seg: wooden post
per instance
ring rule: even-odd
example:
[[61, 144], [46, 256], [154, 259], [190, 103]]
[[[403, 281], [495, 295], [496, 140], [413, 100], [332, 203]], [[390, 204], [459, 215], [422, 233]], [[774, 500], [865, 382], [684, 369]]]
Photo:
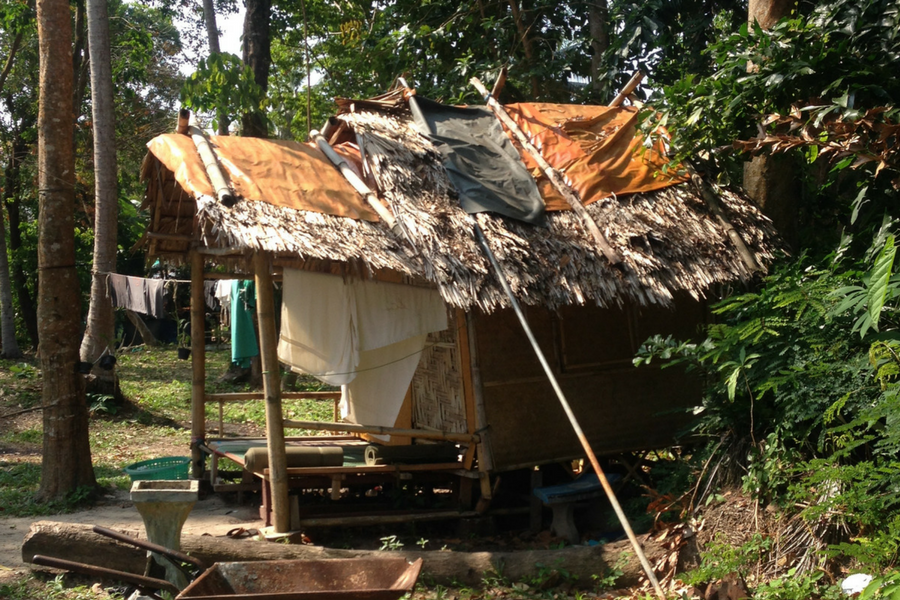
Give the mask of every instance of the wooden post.
[[281, 401], [279, 364], [277, 358], [277, 342], [274, 313], [273, 284], [271, 274], [271, 261], [268, 255], [260, 251], [256, 251], [253, 256], [253, 267], [255, 278], [257, 297], [257, 315], [259, 323], [260, 346], [266, 414], [266, 428], [269, 464], [269, 481], [271, 488], [274, 518], [273, 523], [275, 533], [284, 533], [290, 530], [290, 507], [288, 495], [288, 486], [283, 415]]
[[[476, 423], [476, 432], [480, 439], [478, 447], [478, 467], [481, 474], [486, 474], [493, 470], [493, 460], [492, 456], [490, 432], [485, 409], [481, 374], [478, 359], [474, 312], [465, 312], [466, 324], [466, 335], [469, 347], [469, 365], [472, 381], [472, 389], [473, 393]], [[490, 487], [487, 491], [490, 495]]]
[[204, 256], [194, 250], [191, 254], [191, 345], [192, 367], [191, 408], [191, 479], [202, 479], [204, 471], [204, 455], [199, 445], [204, 442], [206, 433], [205, 412], [205, 312], [204, 285]]
[[612, 101], [610, 102], [609, 107], [617, 107], [622, 104], [625, 99], [633, 92], [643, 79], [645, 75], [642, 71], [638, 70], [632, 77], [626, 85]]

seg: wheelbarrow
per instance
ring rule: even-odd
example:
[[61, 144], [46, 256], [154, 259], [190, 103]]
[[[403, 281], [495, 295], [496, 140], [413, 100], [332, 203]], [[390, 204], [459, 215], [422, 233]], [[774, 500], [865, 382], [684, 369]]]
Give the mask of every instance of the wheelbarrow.
[[37, 555], [31, 560], [35, 564], [57, 568], [89, 575], [107, 577], [135, 585], [142, 593], [155, 598], [160, 597], [153, 592], [161, 590], [178, 594], [175, 600], [395, 600], [412, 591], [422, 567], [422, 558], [411, 564], [402, 557], [264, 561], [216, 563], [210, 567], [195, 557], [95, 525], [94, 532], [146, 550], [150, 550], [165, 555], [184, 571], [191, 583], [181, 592], [168, 581], [71, 561]]

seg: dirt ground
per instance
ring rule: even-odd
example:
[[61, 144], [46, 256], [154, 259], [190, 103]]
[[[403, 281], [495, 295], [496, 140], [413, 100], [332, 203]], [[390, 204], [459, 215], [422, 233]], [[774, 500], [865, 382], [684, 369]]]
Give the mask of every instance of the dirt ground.
[[[103, 498], [93, 509], [48, 517], [0, 518], [0, 584], [6, 578], [21, 572], [27, 568], [21, 557], [22, 542], [32, 523], [39, 520], [51, 520], [70, 523], [79, 523], [102, 526], [146, 537], [140, 515], [131, 502], [127, 491], [119, 490]], [[239, 527], [250, 528], [260, 528], [263, 524], [259, 517], [257, 508], [250, 506], [240, 506], [228, 503], [219, 495], [211, 495], [196, 504], [183, 528], [184, 534], [223, 536], [230, 530]]]

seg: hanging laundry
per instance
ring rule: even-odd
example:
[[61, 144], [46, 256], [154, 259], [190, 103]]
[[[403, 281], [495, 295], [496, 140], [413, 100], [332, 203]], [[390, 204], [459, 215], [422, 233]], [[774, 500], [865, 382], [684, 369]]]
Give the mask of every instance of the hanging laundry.
[[356, 376], [349, 384], [342, 386], [341, 415], [350, 422], [389, 427], [394, 426], [425, 346], [427, 335], [419, 335], [393, 344], [372, 350], [361, 352]]
[[130, 310], [157, 318], [162, 319], [166, 317], [164, 309], [164, 302], [165, 280], [157, 279], [149, 279], [110, 273], [107, 277], [107, 289], [113, 306]]
[[231, 307], [231, 296], [233, 286], [236, 280], [220, 280], [216, 282], [216, 290], [215, 295], [220, 307], [220, 321], [221, 325], [226, 326], [230, 325]]
[[278, 347], [278, 358], [297, 372], [313, 375], [322, 381], [331, 385], [342, 385], [351, 381], [355, 375], [359, 352], [358, 337], [354, 323], [356, 309], [352, 289], [338, 276], [285, 268], [283, 278], [283, 297], [280, 340]]
[[252, 281], [240, 280], [234, 280], [231, 292], [231, 323], [232, 345], [232, 362], [242, 368], [250, 368], [251, 358], [259, 355], [259, 351], [253, 319], [256, 303], [255, 285]]
[[217, 306], [217, 301], [216, 294], [218, 283], [217, 281], [204, 281], [204, 300], [207, 307], [211, 310], [215, 310]]
[[342, 277], [285, 268], [280, 341], [278, 348], [279, 359], [298, 372], [310, 374], [329, 384], [343, 386], [342, 412], [351, 422], [393, 426], [423, 351], [428, 332], [445, 330], [448, 325], [446, 308], [438, 292], [433, 289], [373, 281], [354, 281], [346, 285]]

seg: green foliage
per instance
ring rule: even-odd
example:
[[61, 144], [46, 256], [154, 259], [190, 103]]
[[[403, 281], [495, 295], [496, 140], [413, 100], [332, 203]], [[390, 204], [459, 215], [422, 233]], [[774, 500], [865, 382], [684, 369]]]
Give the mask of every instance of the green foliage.
[[875, 577], [863, 591], [858, 596], [859, 600], [872, 600], [886, 598], [892, 600], [896, 600], [900, 595], [900, 572], [893, 571], [879, 577]]
[[[181, 93], [181, 101], [183, 106], [199, 111], [215, 112], [220, 110], [230, 123], [247, 113], [263, 113], [266, 105], [266, 99], [262, 89], [256, 82], [252, 70], [238, 57], [229, 53], [217, 53], [199, 61], [196, 70], [184, 84]], [[218, 128], [218, 116], [213, 121], [213, 127]]]
[[732, 573], [746, 573], [750, 568], [755, 568], [758, 563], [772, 547], [772, 539], [756, 532], [749, 541], [740, 546], [736, 547], [725, 541], [724, 534], [717, 535], [702, 556], [700, 567], [684, 574], [683, 579], [688, 585], [697, 585], [720, 579]]

